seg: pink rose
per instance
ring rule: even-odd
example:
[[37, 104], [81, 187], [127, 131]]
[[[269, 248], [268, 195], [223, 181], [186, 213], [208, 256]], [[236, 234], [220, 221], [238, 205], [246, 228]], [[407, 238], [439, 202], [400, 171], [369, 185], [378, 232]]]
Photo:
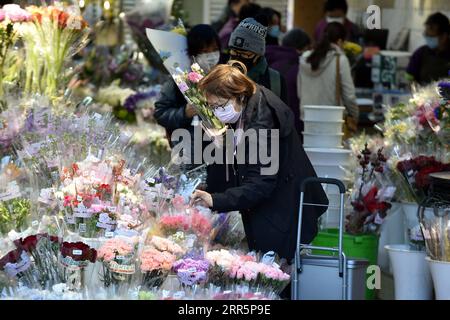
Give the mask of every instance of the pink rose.
[[190, 72], [188, 75], [188, 80], [192, 82], [193, 83], [198, 83], [203, 77], [203, 76], [195, 72]]
[[185, 206], [185, 204], [184, 197], [180, 195], [176, 195], [172, 200], [172, 205], [174, 206], [175, 210], [180, 211], [184, 210]]
[[3, 12], [4, 10], [6, 16], [13, 22], [24, 22], [30, 20], [31, 16], [31, 14], [25, 10], [20, 7], [19, 5], [15, 4], [8, 4], [3, 6]]

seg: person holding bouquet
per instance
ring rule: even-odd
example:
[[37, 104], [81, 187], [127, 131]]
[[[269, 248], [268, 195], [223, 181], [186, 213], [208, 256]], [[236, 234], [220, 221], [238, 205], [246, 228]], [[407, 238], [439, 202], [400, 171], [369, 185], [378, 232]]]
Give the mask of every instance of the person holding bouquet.
[[[192, 137], [194, 132], [193, 119], [196, 114], [195, 107], [187, 103], [187, 102], [171, 77], [163, 86], [161, 90], [161, 95], [159, 99], [155, 104], [155, 109], [154, 116], [157, 122], [166, 129], [169, 141], [173, 147], [170, 137], [172, 132], [179, 128], [189, 129]], [[206, 73], [219, 62], [221, 56], [220, 54], [221, 48], [219, 39], [217, 33], [213, 30], [211, 26], [204, 24], [200, 24], [193, 27], [187, 34], [188, 53], [199, 65], [205, 73]]]
[[[234, 141], [226, 147], [225, 152], [232, 152], [235, 156], [229, 158], [231, 163], [208, 165], [207, 191], [196, 190], [191, 197], [191, 202], [201, 204], [219, 212], [240, 211], [243, 221], [249, 249], [263, 252], [274, 251], [281, 257], [291, 261], [294, 256], [297, 243], [297, 236], [300, 188], [302, 181], [309, 177], [317, 176], [301, 144], [294, 125], [293, 112], [274, 93], [262, 86], [258, 85], [245, 74], [247, 68], [239, 61], [230, 61], [228, 65], [219, 65], [212, 69], [209, 74], [200, 81], [199, 87], [206, 97], [208, 104], [219, 120], [233, 128]], [[318, 218], [324, 213], [327, 207], [317, 207], [305, 206], [302, 228], [302, 243], [310, 243], [316, 235]], [[317, 184], [305, 193], [305, 202], [328, 205], [328, 200], [321, 185]], [[273, 151], [269, 145], [271, 163], [267, 163], [251, 152], [255, 143], [259, 148], [268, 141], [272, 144], [278, 143], [279, 148]], [[256, 141], [247, 133], [256, 130]], [[279, 163], [274, 170], [265, 171], [275, 163]], [[268, 138], [263, 137], [264, 128], [268, 130]], [[221, 176], [225, 171], [229, 174], [228, 180]], [[245, 151], [244, 158], [239, 152]], [[273, 133], [276, 140], [270, 138]], [[249, 160], [255, 157], [257, 161]], [[222, 183], [225, 179], [229, 183]]]

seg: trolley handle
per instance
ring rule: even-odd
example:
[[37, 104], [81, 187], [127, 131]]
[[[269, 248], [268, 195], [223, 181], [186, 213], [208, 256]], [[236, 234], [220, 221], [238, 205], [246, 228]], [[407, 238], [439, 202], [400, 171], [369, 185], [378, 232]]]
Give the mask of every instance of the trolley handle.
[[305, 179], [304, 179], [301, 185], [301, 192], [305, 192], [306, 188], [307, 185], [313, 183], [320, 183], [324, 184], [335, 185], [338, 187], [341, 194], [345, 194], [345, 187], [341, 180], [332, 178], [310, 177]]

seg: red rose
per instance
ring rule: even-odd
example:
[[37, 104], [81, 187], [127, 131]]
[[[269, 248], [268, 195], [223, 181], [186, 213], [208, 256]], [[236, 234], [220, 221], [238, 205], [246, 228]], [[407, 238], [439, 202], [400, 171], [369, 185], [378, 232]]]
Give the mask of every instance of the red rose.
[[415, 183], [417, 187], [422, 188], [427, 187], [430, 183], [429, 178], [429, 174], [431, 173], [438, 172], [442, 172], [443, 170], [444, 165], [437, 165], [435, 166], [427, 167], [422, 169], [416, 174], [415, 179]]
[[13, 241], [16, 246], [16, 247], [27, 252], [31, 252], [31, 251], [35, 250], [38, 243], [42, 238], [47, 238], [52, 242], [59, 242], [59, 238], [56, 236], [50, 236], [46, 233], [40, 233], [42, 234], [31, 235], [27, 237], [24, 239], [20, 238], [20, 239]]
[[17, 249], [10, 251], [10, 252], [0, 259], [0, 269], [3, 269], [6, 265], [8, 263], [18, 263], [16, 262], [20, 260], [20, 258], [22, 251], [21, 249]]
[[[82, 242], [63, 242], [61, 246], [61, 253], [63, 257], [65, 257], [69, 256], [75, 261], [89, 261], [93, 263], [96, 261], [97, 254], [96, 250], [91, 248], [86, 244]], [[80, 255], [78, 251], [77, 254], [74, 254], [75, 249], [76, 250], [82, 251]]]

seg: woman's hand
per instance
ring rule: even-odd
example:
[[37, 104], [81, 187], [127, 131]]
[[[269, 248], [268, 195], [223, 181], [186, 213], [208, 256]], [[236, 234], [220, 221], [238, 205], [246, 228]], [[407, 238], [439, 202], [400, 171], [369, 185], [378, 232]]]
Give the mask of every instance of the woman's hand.
[[192, 205], [196, 205], [198, 204], [208, 208], [211, 208], [213, 205], [213, 200], [211, 194], [210, 194], [207, 192], [199, 190], [197, 190], [192, 194], [191, 199], [191, 203]]
[[197, 115], [197, 112], [194, 106], [190, 104], [187, 104], [185, 108], [185, 113], [186, 117], [190, 119], [193, 118], [194, 115]]

